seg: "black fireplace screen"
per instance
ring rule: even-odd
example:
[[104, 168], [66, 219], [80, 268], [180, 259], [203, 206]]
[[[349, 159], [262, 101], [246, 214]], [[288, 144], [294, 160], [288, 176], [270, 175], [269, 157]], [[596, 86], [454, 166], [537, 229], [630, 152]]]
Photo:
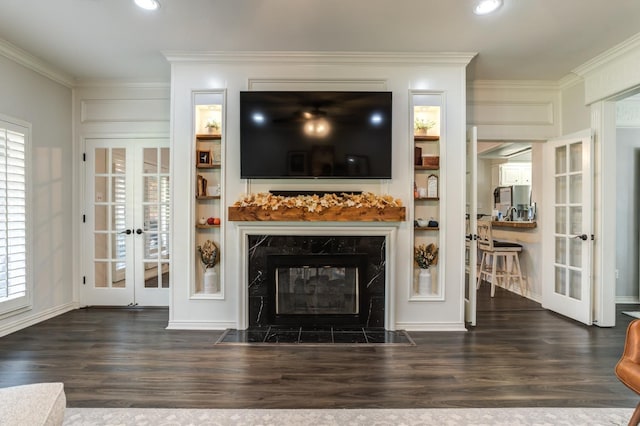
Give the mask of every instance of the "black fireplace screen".
[[309, 325], [350, 325], [359, 326], [365, 323], [363, 299], [369, 302], [370, 296], [366, 288], [367, 272], [367, 255], [359, 253], [346, 254], [267, 255], [267, 275], [270, 286], [269, 296], [264, 299], [270, 325], [294, 325], [298, 326]]
[[305, 265], [298, 267], [277, 267], [275, 275], [276, 305], [276, 315], [339, 315], [344, 314], [356, 316], [359, 312], [359, 283], [358, 267], [316, 266]]

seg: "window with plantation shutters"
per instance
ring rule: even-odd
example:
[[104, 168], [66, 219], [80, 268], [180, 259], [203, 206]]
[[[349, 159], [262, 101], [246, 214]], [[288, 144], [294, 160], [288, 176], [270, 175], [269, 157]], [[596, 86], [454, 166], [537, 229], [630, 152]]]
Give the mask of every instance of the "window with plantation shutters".
[[28, 305], [27, 258], [27, 223], [26, 216], [27, 182], [26, 154], [29, 129], [13, 122], [3, 120], [0, 116], [0, 313], [22, 308]]

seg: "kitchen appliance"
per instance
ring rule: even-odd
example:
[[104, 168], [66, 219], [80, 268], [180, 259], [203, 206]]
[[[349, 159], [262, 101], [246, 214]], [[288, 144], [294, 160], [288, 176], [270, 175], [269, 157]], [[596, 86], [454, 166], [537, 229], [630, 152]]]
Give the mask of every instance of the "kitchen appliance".
[[513, 185], [511, 186], [499, 186], [494, 189], [494, 209], [501, 213], [505, 219], [514, 220], [527, 220], [531, 203], [531, 185]]

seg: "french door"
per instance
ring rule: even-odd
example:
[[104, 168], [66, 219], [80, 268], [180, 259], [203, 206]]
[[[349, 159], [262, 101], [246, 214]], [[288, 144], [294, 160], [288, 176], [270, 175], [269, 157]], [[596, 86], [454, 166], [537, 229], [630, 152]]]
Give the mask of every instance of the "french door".
[[545, 195], [543, 209], [543, 269], [542, 302], [543, 307], [589, 325], [592, 323], [592, 263], [593, 241], [593, 175], [592, 170], [593, 148], [591, 130], [584, 131], [549, 141], [545, 144], [544, 154], [545, 163], [550, 169], [545, 174], [543, 186]]
[[132, 306], [167, 306], [169, 301], [170, 266], [169, 259], [170, 190], [169, 181], [169, 141], [164, 139], [87, 139], [86, 143], [85, 214], [85, 268], [84, 283], [82, 287], [82, 304], [89, 305]]
[[465, 244], [465, 279], [466, 283], [465, 292], [465, 321], [472, 326], [476, 326], [477, 298], [476, 284], [477, 274], [477, 238], [476, 234], [477, 224], [477, 127], [474, 126], [467, 129], [466, 153], [466, 218], [465, 233], [466, 237]]

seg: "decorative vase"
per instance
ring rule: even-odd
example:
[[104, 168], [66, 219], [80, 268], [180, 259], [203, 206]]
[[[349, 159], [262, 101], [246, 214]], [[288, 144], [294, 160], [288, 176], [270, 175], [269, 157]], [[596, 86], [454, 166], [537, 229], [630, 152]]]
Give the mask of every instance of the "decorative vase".
[[209, 294], [218, 292], [218, 276], [214, 269], [215, 268], [207, 268], [204, 273], [204, 279], [203, 292]]
[[430, 269], [420, 269], [418, 280], [418, 295], [432, 295], [432, 279]]

